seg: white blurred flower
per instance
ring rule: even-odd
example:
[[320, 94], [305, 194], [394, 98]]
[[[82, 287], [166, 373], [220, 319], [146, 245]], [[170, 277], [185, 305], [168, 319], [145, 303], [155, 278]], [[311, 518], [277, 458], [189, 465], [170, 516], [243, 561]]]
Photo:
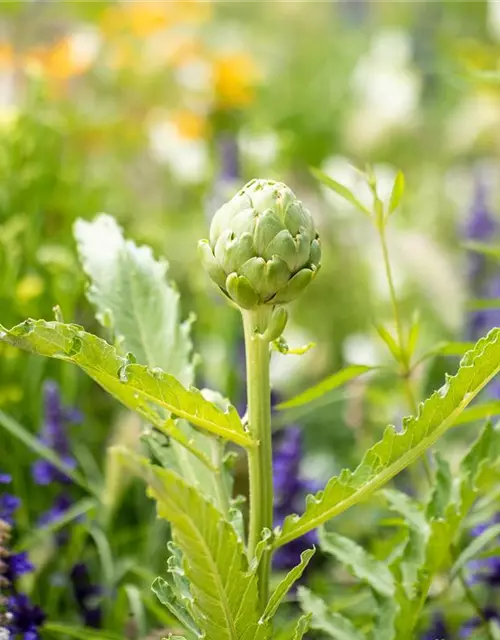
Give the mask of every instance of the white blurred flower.
[[448, 118], [448, 124], [446, 132], [446, 139], [451, 150], [456, 153], [463, 153], [472, 148], [481, 136], [496, 136], [500, 126], [500, 100], [498, 96], [490, 93], [476, 93], [466, 98]]
[[[270, 374], [272, 386], [279, 391], [286, 389], [292, 382], [301, 376], [301, 372], [306, 371], [310, 372], [317, 370], [322, 371], [326, 365], [325, 359], [317, 345], [302, 355], [285, 355], [278, 352], [273, 352], [270, 364]], [[288, 323], [285, 333], [285, 337], [291, 349], [302, 347], [314, 341], [314, 337], [303, 329]]]
[[[364, 176], [343, 156], [331, 156], [322, 164], [321, 171], [350, 190], [361, 203], [370, 210], [373, 208], [373, 196]], [[376, 164], [373, 169], [377, 183], [378, 195], [383, 202], [387, 202], [390, 198], [397, 171], [391, 164]], [[326, 186], [321, 186], [325, 196], [338, 213], [349, 216], [356, 210], [354, 206]]]
[[208, 61], [198, 57], [190, 59], [178, 67], [175, 71], [175, 76], [177, 81], [181, 87], [189, 91], [211, 95], [212, 91], [213, 79], [212, 66]]
[[150, 148], [153, 155], [159, 163], [167, 165], [172, 173], [179, 181], [187, 183], [195, 183], [204, 181], [208, 176], [210, 165], [209, 151], [206, 140], [200, 137], [186, 137], [179, 131], [179, 127], [173, 120], [151, 121], [148, 132]]
[[394, 128], [411, 126], [415, 120], [421, 89], [421, 80], [410, 67], [411, 57], [411, 42], [409, 34], [400, 30], [391, 29], [380, 32], [374, 39], [370, 50], [357, 64], [352, 79], [352, 88], [357, 105], [348, 124], [348, 138], [353, 145], [360, 149], [366, 149], [377, 143], [383, 135]]
[[96, 61], [101, 47], [102, 39], [97, 29], [89, 28], [83, 28], [72, 33], [69, 37], [69, 43], [72, 61], [77, 67], [84, 68], [88, 68]]
[[356, 333], [346, 337], [343, 344], [343, 353], [344, 359], [347, 363], [351, 364], [373, 366], [379, 365], [381, 360], [381, 352], [380, 341], [374, 336], [362, 333]]
[[264, 133], [254, 134], [247, 130], [243, 130], [239, 137], [239, 146], [242, 156], [247, 158], [253, 163], [263, 168], [267, 168], [275, 162], [279, 149], [279, 139], [277, 135], [271, 131]]
[[500, 2], [497, 0], [487, 0], [487, 22], [489, 30], [492, 36], [498, 41], [500, 41]]

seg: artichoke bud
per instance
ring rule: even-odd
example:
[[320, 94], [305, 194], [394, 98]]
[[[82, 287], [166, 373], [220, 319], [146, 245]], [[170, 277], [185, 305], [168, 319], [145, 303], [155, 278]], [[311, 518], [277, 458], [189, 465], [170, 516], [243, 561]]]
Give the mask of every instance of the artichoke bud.
[[211, 278], [229, 298], [244, 309], [251, 309], [264, 304], [276, 305], [288, 302], [296, 298], [315, 276], [320, 266], [321, 258], [320, 240], [310, 213], [285, 184], [268, 180], [252, 180], [214, 215], [210, 229], [209, 240], [202, 240], [199, 244], [199, 254], [206, 270]]

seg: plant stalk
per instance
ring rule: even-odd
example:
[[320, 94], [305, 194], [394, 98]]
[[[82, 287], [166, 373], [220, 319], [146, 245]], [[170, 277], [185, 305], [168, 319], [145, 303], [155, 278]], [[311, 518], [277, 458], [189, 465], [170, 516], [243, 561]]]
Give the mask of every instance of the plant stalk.
[[[411, 373], [412, 375], [410, 360], [407, 351], [407, 345], [404, 336], [402, 321], [390, 262], [385, 230], [385, 221], [376, 224], [381, 244], [385, 271], [390, 293], [391, 301], [396, 328], [397, 340], [399, 349], [401, 372], [401, 377], [408, 403], [410, 411], [416, 416], [418, 412], [418, 407], [413, 390], [411, 382]], [[432, 487], [433, 477], [431, 466], [427, 455], [422, 458], [422, 463], [427, 481]]]
[[[254, 558], [256, 548], [264, 528], [273, 529], [273, 490], [270, 381], [269, 365], [270, 355], [269, 342], [262, 337], [270, 318], [272, 308], [262, 306], [252, 310], [242, 310], [245, 340], [247, 384], [248, 412], [249, 429], [254, 437], [259, 443], [254, 449], [249, 450], [250, 518], [249, 527], [248, 556], [250, 561]], [[259, 579], [259, 591], [261, 610], [265, 607], [268, 599], [271, 556], [270, 551], [264, 551], [258, 571]]]

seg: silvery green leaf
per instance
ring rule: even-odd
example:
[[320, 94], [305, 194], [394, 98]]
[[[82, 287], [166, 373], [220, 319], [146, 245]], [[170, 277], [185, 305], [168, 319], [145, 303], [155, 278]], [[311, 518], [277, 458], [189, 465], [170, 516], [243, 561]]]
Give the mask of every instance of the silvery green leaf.
[[[111, 216], [102, 213], [92, 221], [77, 220], [73, 228], [81, 262], [89, 279], [88, 298], [96, 308], [98, 320], [113, 332], [117, 343], [124, 351], [133, 353], [138, 363], [159, 368], [178, 379], [184, 385], [191, 385], [194, 381], [194, 368], [192, 354], [191, 321], [182, 321], [179, 293], [174, 285], [168, 281], [168, 262], [156, 259], [148, 246], [137, 246], [134, 242], [125, 239], [121, 228]], [[210, 495], [216, 497], [221, 482], [206, 467], [206, 459], [210, 457], [210, 437], [194, 430], [183, 420], [177, 425], [170, 423], [180, 439], [173, 434], [170, 444], [174, 455], [175, 467], [186, 479], [200, 487]]]

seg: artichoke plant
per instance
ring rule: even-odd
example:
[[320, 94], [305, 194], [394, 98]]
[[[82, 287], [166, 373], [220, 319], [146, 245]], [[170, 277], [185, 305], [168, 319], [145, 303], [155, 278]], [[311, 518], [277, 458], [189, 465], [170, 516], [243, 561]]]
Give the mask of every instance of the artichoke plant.
[[310, 213], [284, 183], [255, 178], [216, 212], [211, 223], [209, 240], [200, 241], [199, 250], [204, 266], [211, 278], [229, 298], [244, 309], [251, 309], [264, 304], [274, 305], [288, 302], [296, 298], [315, 276], [320, 266], [321, 252], [319, 237]]

